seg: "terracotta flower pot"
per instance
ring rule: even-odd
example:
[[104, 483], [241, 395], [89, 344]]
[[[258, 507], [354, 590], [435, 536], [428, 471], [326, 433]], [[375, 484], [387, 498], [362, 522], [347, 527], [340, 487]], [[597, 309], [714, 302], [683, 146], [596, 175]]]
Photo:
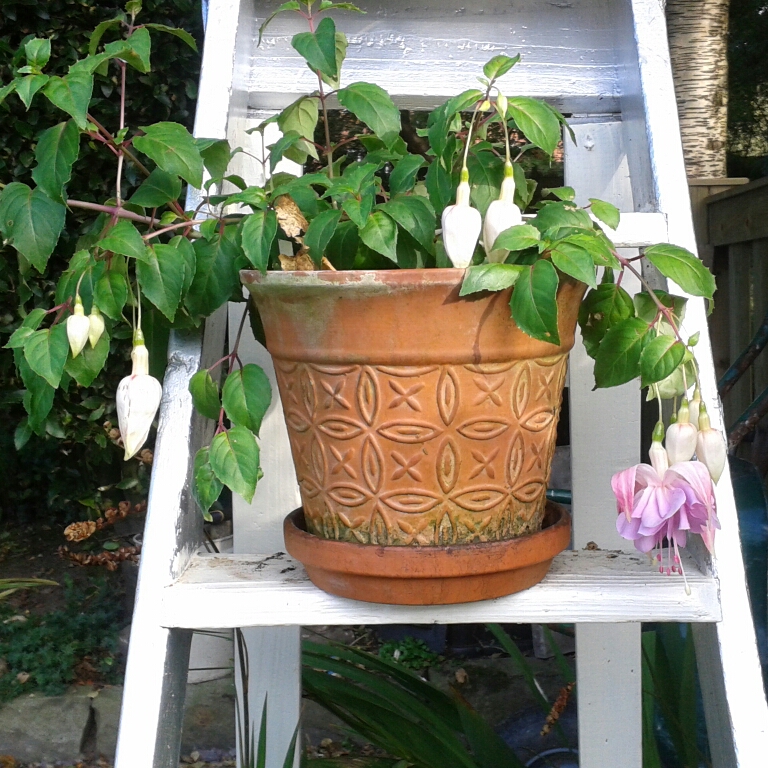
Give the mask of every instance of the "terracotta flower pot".
[[563, 279], [558, 295], [561, 346], [533, 340], [518, 329], [510, 318], [510, 291], [458, 297], [464, 270], [437, 269], [358, 272], [242, 272], [261, 316], [268, 346], [274, 362], [301, 493], [307, 532], [323, 539], [387, 546], [440, 547], [509, 540], [541, 530], [568, 350], [572, 347], [583, 286]]

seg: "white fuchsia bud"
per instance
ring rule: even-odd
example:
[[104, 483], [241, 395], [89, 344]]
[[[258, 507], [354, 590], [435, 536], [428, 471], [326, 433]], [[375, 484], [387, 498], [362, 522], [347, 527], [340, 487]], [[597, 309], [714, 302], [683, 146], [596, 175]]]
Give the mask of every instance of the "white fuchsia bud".
[[444, 246], [447, 254], [455, 268], [467, 268], [471, 262], [482, 226], [482, 218], [480, 212], [470, 206], [470, 188], [468, 178], [468, 172], [465, 166], [461, 173], [461, 180], [457, 189], [456, 203], [445, 208], [442, 215], [442, 233]]
[[689, 407], [689, 419], [692, 424], [698, 428], [699, 428], [699, 417], [701, 405], [701, 395], [699, 387], [697, 385], [695, 388], [693, 397], [690, 402]]
[[713, 481], [718, 482], [725, 468], [727, 459], [727, 447], [721, 432], [711, 427], [709, 417], [702, 402], [700, 411], [699, 422], [700, 429], [697, 437], [696, 452], [698, 460], [706, 466]]
[[667, 428], [666, 439], [666, 448], [671, 465], [681, 462], [689, 461], [695, 453], [698, 430], [689, 420], [689, 408], [687, 399], [683, 398], [677, 417], [677, 421]]
[[506, 117], [508, 102], [507, 97], [503, 93], [499, 92], [496, 101], [497, 110], [502, 118]]
[[99, 340], [105, 329], [105, 322], [97, 306], [94, 303], [90, 315], [88, 316], [89, 326], [88, 339], [92, 348], [95, 347]]
[[507, 162], [505, 166], [505, 173], [501, 188], [499, 199], [490, 204], [485, 216], [483, 226], [483, 246], [486, 252], [488, 261], [492, 263], [503, 263], [510, 251], [504, 249], [492, 249], [499, 234], [509, 228], [522, 224], [522, 214], [519, 208], [514, 202], [515, 185], [511, 163]]
[[162, 396], [162, 387], [159, 381], [148, 374], [148, 352], [143, 340], [143, 335], [140, 329], [134, 333], [134, 345], [132, 353], [132, 374], [122, 379], [117, 389], [116, 402], [119, 427], [125, 451], [124, 460], [130, 459], [142, 448], [147, 438]]
[[73, 358], [78, 356], [84, 348], [88, 340], [90, 324], [88, 318], [84, 314], [84, 310], [81, 298], [78, 293], [75, 298], [75, 303], [72, 316], [67, 318], [66, 325], [67, 335]]
[[662, 444], [664, 437], [664, 425], [662, 421], [658, 421], [653, 432], [651, 448], [649, 450], [649, 457], [652, 465], [659, 477], [663, 477], [670, 464], [668, 455], [666, 450]]

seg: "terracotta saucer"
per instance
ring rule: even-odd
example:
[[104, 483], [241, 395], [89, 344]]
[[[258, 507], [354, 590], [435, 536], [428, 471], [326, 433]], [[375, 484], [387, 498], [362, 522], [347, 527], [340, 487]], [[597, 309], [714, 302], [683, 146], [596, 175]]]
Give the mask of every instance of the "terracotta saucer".
[[283, 521], [286, 550], [303, 564], [311, 581], [326, 592], [362, 601], [391, 604], [429, 605], [471, 602], [499, 597], [529, 588], [544, 578], [554, 557], [569, 545], [571, 532], [570, 516], [562, 506], [548, 501], [542, 531], [505, 541], [428, 547], [378, 546], [322, 539], [306, 531], [302, 508], [295, 510]]

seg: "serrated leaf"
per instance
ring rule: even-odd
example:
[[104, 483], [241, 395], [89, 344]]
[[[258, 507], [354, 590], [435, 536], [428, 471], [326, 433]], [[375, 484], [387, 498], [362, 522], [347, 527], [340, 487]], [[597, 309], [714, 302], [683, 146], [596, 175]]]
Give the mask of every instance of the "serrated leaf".
[[524, 266], [494, 263], [474, 266], [470, 266], [466, 271], [460, 290], [460, 297], [482, 291], [499, 291], [513, 286], [517, 281], [520, 274], [529, 268]]
[[341, 105], [369, 127], [385, 144], [389, 149], [393, 146], [399, 137], [401, 126], [400, 113], [388, 94], [380, 87], [372, 83], [356, 82], [339, 91], [337, 96]]
[[61, 323], [50, 328], [36, 331], [28, 337], [23, 348], [24, 356], [33, 372], [41, 376], [54, 388], [58, 387], [63, 373], [69, 350], [69, 346], [65, 324]]
[[18, 79], [15, 88], [16, 93], [24, 104], [26, 109], [29, 110], [32, 100], [37, 92], [47, 84], [50, 79], [49, 75], [29, 75]]
[[225, 380], [222, 395], [222, 403], [228, 417], [232, 423], [246, 427], [254, 434], [258, 435], [264, 417], [271, 403], [272, 393], [270, 382], [263, 370], [256, 364], [247, 364], [241, 369], [230, 373]]
[[304, 140], [284, 149], [284, 156], [293, 161], [302, 164], [306, 161], [308, 155], [318, 159], [317, 151], [313, 143], [315, 128], [317, 124], [319, 115], [318, 108], [318, 102], [317, 97], [303, 96], [284, 109], [277, 117], [277, 123], [284, 135], [293, 132], [298, 133]]
[[22, 79], [17, 77], [12, 80], [4, 86], [0, 87], [0, 106], [10, 94], [16, 91], [17, 87], [21, 83]]
[[594, 264], [598, 266], [608, 267], [612, 269], [620, 269], [619, 259], [613, 254], [611, 247], [602, 234], [595, 230], [591, 232], [586, 231], [570, 235], [554, 243], [552, 247], [567, 250], [579, 249], [587, 252]]
[[273, 173], [277, 164], [282, 160], [285, 153], [298, 142], [302, 140], [302, 136], [296, 131], [290, 131], [285, 134], [276, 142], [268, 147], [269, 151], [269, 159], [270, 173]]
[[549, 251], [552, 262], [559, 270], [584, 283], [593, 288], [597, 287], [595, 266], [591, 254], [581, 246], [564, 240], [555, 243]]
[[196, 267], [194, 278], [185, 298], [185, 305], [193, 317], [207, 317], [233, 295], [240, 287], [239, 273], [241, 253], [233, 239], [234, 233], [228, 226], [223, 235], [216, 235], [210, 240], [197, 239], [193, 245], [196, 257]]
[[309, 249], [310, 256], [315, 264], [319, 266], [325, 251], [325, 249], [333, 234], [339, 222], [341, 214], [341, 210], [329, 210], [321, 213], [314, 217], [310, 223], [304, 238], [304, 243]]
[[244, 426], [234, 426], [229, 431], [217, 433], [211, 444], [209, 456], [210, 464], [217, 478], [226, 486], [243, 497], [249, 504], [252, 500], [258, 479], [259, 465], [259, 448], [253, 433]]
[[681, 363], [685, 354], [685, 347], [681, 342], [670, 336], [661, 334], [647, 343], [642, 351], [640, 359], [641, 387], [645, 387], [664, 379], [672, 373]]
[[637, 378], [640, 374], [640, 360], [643, 349], [648, 339], [649, 325], [640, 319], [635, 317], [629, 317], [610, 329], [602, 340], [595, 356], [595, 384], [597, 388], [617, 386]]
[[193, 281], [196, 270], [196, 257], [193, 245], [188, 239], [181, 236], [175, 236], [169, 241], [168, 245], [178, 250], [184, 264], [184, 278], [182, 288], [182, 297], [185, 297]]
[[35, 151], [36, 166], [32, 172], [32, 178], [38, 186], [49, 198], [64, 205], [64, 188], [70, 179], [73, 165], [79, 154], [79, 131], [74, 121], [70, 120], [58, 124], [48, 129], [41, 134]]
[[382, 211], [376, 211], [369, 217], [365, 227], [359, 230], [360, 239], [370, 248], [397, 263], [397, 226], [393, 220]]
[[564, 202], [554, 202], [548, 204], [539, 210], [536, 216], [531, 222], [542, 234], [551, 239], [555, 239], [573, 234], [573, 230], [585, 230], [590, 233], [594, 232], [593, 222], [588, 213], [584, 209], [575, 208], [572, 204]]
[[508, 101], [508, 115], [513, 118], [518, 127], [529, 141], [544, 150], [548, 155], [552, 155], [560, 139], [560, 124], [557, 118], [547, 106], [541, 101], [526, 97], [510, 97]]
[[408, 154], [395, 164], [389, 178], [389, 189], [392, 196], [408, 192], [413, 188], [418, 172], [426, 163], [423, 157], [419, 155]]
[[615, 230], [618, 226], [620, 222], [620, 211], [616, 206], [601, 200], [593, 198], [589, 198], [591, 210], [595, 217], [605, 224], [610, 228]]
[[519, 54], [513, 58], [502, 54], [494, 57], [485, 64], [483, 68], [483, 73], [490, 81], [501, 77], [512, 69], [513, 66], [519, 62], [520, 58]]
[[331, 78], [335, 78], [338, 73], [336, 54], [336, 31], [335, 24], [332, 18], [326, 17], [320, 21], [314, 32], [305, 32], [296, 34], [292, 37], [291, 45], [306, 61], [311, 70], [318, 71]]
[[716, 289], [715, 279], [711, 273], [694, 254], [683, 248], [673, 245], [661, 244], [645, 249], [644, 255], [664, 276], [674, 281], [686, 293], [711, 299]]
[[3, 348], [14, 349], [23, 347], [26, 340], [32, 333], [38, 329], [42, 321], [46, 315], [46, 310], [39, 308], [35, 308], [29, 312], [20, 325], [13, 333]]
[[132, 204], [148, 208], [156, 208], [178, 199], [181, 193], [181, 181], [177, 175], [171, 174], [159, 168], [155, 168], [141, 184], [128, 201]]
[[258, 43], [256, 44], [260, 45], [262, 40], [263, 34], [270, 22], [279, 14], [286, 11], [295, 11], [301, 9], [298, 0], [290, 0], [281, 4], [275, 11], [271, 13], [259, 28]]
[[197, 189], [202, 188], [203, 160], [194, 139], [184, 126], [173, 122], [160, 122], [143, 128], [144, 135], [135, 137], [133, 143], [136, 149], [150, 157], [158, 166], [168, 173], [179, 176]]
[[160, 244], [146, 249], [146, 259], [136, 261], [136, 273], [144, 296], [166, 316], [170, 322], [173, 322], [181, 300], [184, 278], [185, 263], [183, 258], [177, 249], [172, 246]]
[[216, 476], [211, 465], [209, 457], [210, 451], [209, 447], [203, 447], [195, 454], [193, 473], [194, 478], [193, 489], [193, 495], [203, 511], [207, 512], [218, 499], [224, 486]]
[[98, 245], [101, 249], [133, 258], [140, 262], [148, 259], [147, 246], [136, 228], [132, 223], [126, 220], [122, 220], [109, 230], [108, 235], [99, 241]]
[[63, 77], [51, 77], [43, 91], [44, 95], [56, 106], [74, 118], [78, 128], [84, 131], [87, 127], [87, 114], [93, 88], [93, 77], [90, 73], [79, 71], [74, 71]]
[[341, 68], [346, 57], [348, 42], [345, 34], [337, 31], [335, 35], [336, 76], [331, 76], [321, 73], [321, 79], [333, 89], [339, 88], [341, 77]]
[[76, 358], [68, 357], [64, 370], [81, 386], [89, 387], [98, 376], [105, 364], [110, 350], [109, 336], [105, 330], [94, 348], [88, 343]]
[[135, 30], [127, 39], [116, 41], [105, 46], [104, 54], [111, 58], [117, 58], [124, 61], [141, 73], [148, 73], [150, 69], [150, 62], [151, 40], [147, 28], [143, 27]]
[[128, 297], [128, 289], [125, 276], [116, 269], [110, 269], [97, 281], [94, 287], [93, 301], [102, 313], [114, 320], [119, 320]]
[[513, 319], [520, 329], [532, 338], [558, 345], [560, 341], [558, 326], [557, 290], [559, 281], [556, 270], [550, 262], [540, 259], [532, 266], [523, 269], [515, 285], [510, 302]]
[[34, 38], [25, 43], [25, 53], [27, 64], [38, 69], [42, 69], [47, 64], [50, 59], [51, 53], [51, 43], [50, 39], [44, 38]]
[[189, 387], [195, 409], [204, 416], [209, 419], [218, 420], [220, 415], [221, 403], [219, 393], [219, 388], [212, 378], [209, 369], [203, 369], [194, 374], [190, 380]]
[[278, 225], [277, 217], [274, 210], [259, 210], [247, 217], [243, 223], [241, 239], [243, 251], [253, 267], [265, 274], [269, 265], [269, 260], [273, 242], [277, 233]]
[[148, 29], [156, 30], [170, 34], [180, 39], [188, 45], [192, 50], [197, 51], [198, 49], [196, 42], [190, 33], [183, 29], [157, 23], [148, 23], [143, 25]]
[[578, 319], [586, 349], [589, 355], [594, 357], [601, 341], [610, 328], [635, 314], [632, 297], [622, 288], [612, 283], [601, 283], [597, 288], [588, 292], [581, 303]]
[[203, 160], [204, 165], [213, 179], [222, 179], [226, 173], [231, 157], [230, 147], [227, 140], [206, 139], [196, 138], [195, 141], [197, 147]]
[[342, 210], [357, 227], [363, 227], [365, 224], [373, 208], [375, 198], [373, 193], [363, 195], [360, 201], [355, 198], [349, 198], [342, 203]]
[[510, 251], [520, 251], [538, 245], [541, 238], [540, 231], [531, 225], [525, 224], [521, 224], [509, 228], [501, 232], [497, 237], [495, 242], [492, 246], [492, 250], [497, 249], [504, 249]]
[[563, 201], [571, 202], [575, 200], [575, 191], [572, 187], [566, 186], [553, 188], [546, 188], [542, 190], [542, 196], [553, 195]]
[[118, 26], [125, 20], [121, 17], [117, 17], [110, 20], [103, 21], [98, 24], [90, 35], [88, 51], [89, 55], [94, 55], [102, 38], [106, 31], [113, 27]]
[[40, 273], [44, 271], [49, 258], [57, 243], [65, 221], [65, 207], [51, 199], [40, 189], [30, 189], [27, 185], [17, 182], [11, 182], [0, 193], [0, 232]]
[[435, 213], [428, 199], [418, 195], [400, 195], [377, 207], [387, 214], [422, 246], [428, 254], [434, 254], [434, 243], [436, 227], [436, 220]]

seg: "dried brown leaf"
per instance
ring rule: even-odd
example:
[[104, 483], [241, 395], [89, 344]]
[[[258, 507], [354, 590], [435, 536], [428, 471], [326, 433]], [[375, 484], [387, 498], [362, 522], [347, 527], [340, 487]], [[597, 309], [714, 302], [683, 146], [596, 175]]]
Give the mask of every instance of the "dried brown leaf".
[[278, 197], [275, 201], [274, 206], [279, 224], [283, 231], [288, 237], [295, 238], [299, 237], [302, 233], [307, 231], [308, 223], [297, 204], [289, 195], [285, 194]]

